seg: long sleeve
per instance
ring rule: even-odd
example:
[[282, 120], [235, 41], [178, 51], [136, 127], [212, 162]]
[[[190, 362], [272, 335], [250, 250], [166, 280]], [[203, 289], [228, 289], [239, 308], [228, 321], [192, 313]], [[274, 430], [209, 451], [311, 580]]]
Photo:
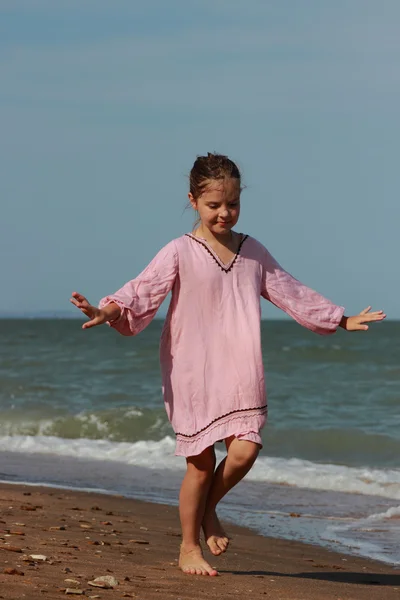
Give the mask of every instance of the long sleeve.
[[123, 287], [113, 294], [107, 296], [99, 302], [100, 309], [113, 301], [121, 307], [121, 313], [118, 319], [108, 323], [123, 335], [135, 335], [141, 332], [152, 320], [161, 304], [173, 287], [178, 271], [178, 255], [175, 243], [173, 240], [160, 251], [146, 268], [134, 279], [126, 283]]
[[315, 291], [304, 285], [284, 270], [263, 246], [262, 259], [262, 284], [261, 295], [295, 319], [298, 323], [316, 333], [326, 335], [334, 333], [337, 329], [344, 313], [344, 308], [336, 305]]

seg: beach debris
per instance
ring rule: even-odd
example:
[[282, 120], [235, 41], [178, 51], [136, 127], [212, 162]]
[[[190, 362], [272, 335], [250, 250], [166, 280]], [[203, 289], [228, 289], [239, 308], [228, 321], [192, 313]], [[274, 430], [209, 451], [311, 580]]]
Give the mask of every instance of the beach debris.
[[31, 554], [33, 555], [29, 555], [29, 558], [34, 561], [43, 562], [47, 561], [48, 559], [49, 558], [45, 555], [39, 554]]
[[302, 516], [301, 515], [300, 513], [291, 512], [289, 516], [294, 518], [298, 518]]
[[112, 522], [108, 521], [101, 521], [100, 524], [103, 525], [112, 525]]
[[18, 547], [12, 546], [0, 546], [0, 550], [1, 549], [9, 551], [18, 553], [22, 553], [22, 549]]
[[140, 530], [148, 531], [148, 528], [143, 526], [142, 527], [141, 525]]
[[13, 530], [9, 531], [10, 536], [11, 535], [24, 536], [25, 534], [25, 532], [19, 531], [11, 531]]
[[145, 540], [139, 539], [132, 539], [128, 541], [128, 543], [132, 543], [139, 544], [148, 545], [149, 543], [150, 542]]
[[66, 526], [51, 526], [49, 529], [49, 531], [57, 531], [61, 530], [62, 531], [66, 530]]
[[115, 577], [105, 575], [107, 576], [102, 576], [95, 578], [93, 581], [89, 581], [88, 584], [94, 587], [100, 587], [98, 588], [108, 589], [116, 587], [119, 583], [117, 579]]
[[93, 600], [100, 598], [102, 597], [99, 595], [92, 595], [88, 597]]
[[92, 527], [91, 525], [83, 523], [80, 523], [80, 528], [85, 529], [91, 529]]
[[66, 588], [65, 590], [65, 594], [84, 595], [84, 591], [80, 589], [74, 588]]
[[69, 568], [67, 567], [66, 566], [63, 570], [63, 571], [65, 574], [70, 573], [73, 571]]
[[102, 510], [99, 506], [95, 505], [96, 506], [92, 506], [90, 510], [95, 511], [100, 511]]
[[75, 579], [68, 578], [64, 580], [65, 583], [75, 585], [79, 585], [80, 583], [80, 581]]
[[12, 524], [15, 526], [18, 527], [24, 527], [26, 526], [25, 523], [16, 522]]
[[26, 511], [36, 511], [36, 507], [31, 505], [22, 505], [21, 507], [20, 505], [20, 509]]
[[21, 571], [17, 569], [8, 567], [4, 569], [3, 573], [9, 575], [15, 575], [24, 576], [24, 572]]

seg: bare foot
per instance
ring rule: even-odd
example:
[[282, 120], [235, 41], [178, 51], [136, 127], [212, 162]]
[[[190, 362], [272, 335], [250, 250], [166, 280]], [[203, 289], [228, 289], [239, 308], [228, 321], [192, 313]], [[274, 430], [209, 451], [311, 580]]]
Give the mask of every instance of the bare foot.
[[184, 573], [192, 575], [204, 575], [217, 576], [218, 572], [204, 559], [201, 547], [199, 546], [195, 546], [187, 551], [182, 543], [180, 551], [179, 566]]
[[226, 551], [229, 544], [229, 539], [222, 526], [214, 509], [204, 515], [202, 526], [206, 542], [212, 554], [217, 556]]

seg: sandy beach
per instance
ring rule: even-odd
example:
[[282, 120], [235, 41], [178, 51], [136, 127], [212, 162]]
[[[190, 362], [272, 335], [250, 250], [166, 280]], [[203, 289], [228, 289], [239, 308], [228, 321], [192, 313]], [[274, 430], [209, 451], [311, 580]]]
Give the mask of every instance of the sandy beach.
[[[120, 497], [40, 487], [0, 484], [0, 599], [26, 598], [30, 600], [59, 598], [64, 595], [102, 599], [135, 598], [142, 600], [164, 599], [199, 600], [211, 597], [223, 600], [234, 597], [271, 598], [282, 600], [350, 600], [354, 599], [387, 600], [400, 598], [400, 570], [385, 564], [328, 551], [316, 546], [262, 537], [249, 530], [227, 524], [232, 540], [228, 553], [222, 557], [207, 556], [220, 573], [219, 577], [191, 576], [182, 574], [177, 566], [180, 532], [177, 508], [169, 506], [147, 503]], [[95, 579], [104, 576], [114, 577], [119, 583], [107, 589], [93, 585]]]

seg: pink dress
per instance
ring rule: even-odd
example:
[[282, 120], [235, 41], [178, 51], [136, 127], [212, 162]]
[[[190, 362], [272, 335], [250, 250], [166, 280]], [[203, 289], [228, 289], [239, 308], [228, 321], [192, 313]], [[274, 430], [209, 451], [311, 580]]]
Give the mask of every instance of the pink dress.
[[260, 324], [261, 315], [260, 300], [262, 296], [283, 310], [305, 327], [319, 334], [335, 333], [345, 310], [296, 280], [279, 265], [261, 243], [249, 236], [243, 236], [238, 252], [228, 264], [223, 264], [204, 239], [187, 234], [166, 245], [137, 278], [125, 284], [119, 291], [101, 300], [100, 307], [115, 301], [121, 308], [121, 316], [110, 324], [123, 335], [136, 335], [150, 323], [167, 294], [172, 290], [172, 298], [161, 336], [160, 355], [163, 393], [167, 414], [176, 435], [176, 454], [184, 456], [198, 455], [206, 448], [230, 436], [253, 441], [261, 445], [260, 431], [266, 422], [267, 405], [261, 347]]

